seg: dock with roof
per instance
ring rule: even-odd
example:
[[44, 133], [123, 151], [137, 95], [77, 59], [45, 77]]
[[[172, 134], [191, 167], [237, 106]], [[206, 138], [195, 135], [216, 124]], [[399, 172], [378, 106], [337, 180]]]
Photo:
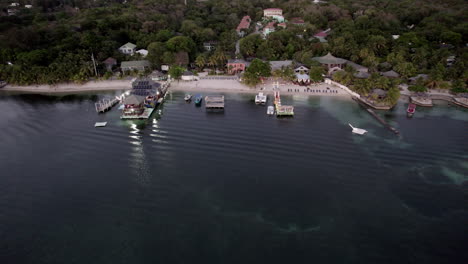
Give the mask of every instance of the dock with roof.
[[205, 105], [206, 109], [224, 109], [224, 96], [220, 95], [215, 95], [217, 96], [206, 96], [205, 99]]

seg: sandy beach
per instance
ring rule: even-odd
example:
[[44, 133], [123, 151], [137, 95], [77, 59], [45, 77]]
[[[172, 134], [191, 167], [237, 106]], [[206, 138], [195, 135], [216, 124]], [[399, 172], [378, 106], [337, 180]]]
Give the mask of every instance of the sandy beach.
[[[255, 87], [250, 87], [245, 85], [234, 79], [221, 79], [203, 79], [196, 81], [173, 81], [170, 86], [172, 91], [181, 91], [190, 93], [201, 92], [219, 92], [224, 93], [228, 92], [241, 93], [256, 93], [260, 92], [273, 93], [273, 81], [267, 81], [263, 84], [260, 84]], [[131, 89], [132, 80], [106, 80], [102, 81], [92, 81], [82, 84], [68, 83], [53, 85], [36, 85], [22, 86], [8, 85], [0, 90], [2, 91], [20, 92], [31, 93], [62, 93], [85, 92], [103, 91], [124, 90]], [[289, 83], [280, 83], [279, 88], [282, 94], [326, 95], [333, 96], [350, 96], [344, 91], [334, 86], [323, 83], [315, 85], [310, 85], [308, 90], [305, 86], [296, 85]]]
[[24, 92], [29, 93], [58, 93], [85, 92], [102, 91], [123, 90], [130, 89], [132, 80], [106, 80], [104, 81], [91, 81], [83, 84], [71, 83], [65, 83], [54, 85], [36, 85], [22, 86], [8, 85], [1, 89], [0, 91]]
[[[268, 81], [264, 84], [260, 84], [255, 87], [250, 87], [243, 84], [236, 80], [230, 79], [204, 79], [197, 81], [175, 81], [171, 83], [171, 90], [176, 91], [182, 91], [190, 93], [197, 92], [217, 92], [224, 93], [228, 92], [245, 93], [251, 93], [255, 94], [261, 92], [268, 94], [272, 94], [274, 90], [274, 86], [272, 81]], [[316, 85], [310, 85], [308, 90], [306, 86], [302, 86], [285, 83], [280, 84], [278, 89], [283, 94], [293, 94], [316, 95], [339, 96], [349, 96], [349, 94], [339, 88], [323, 83]]]

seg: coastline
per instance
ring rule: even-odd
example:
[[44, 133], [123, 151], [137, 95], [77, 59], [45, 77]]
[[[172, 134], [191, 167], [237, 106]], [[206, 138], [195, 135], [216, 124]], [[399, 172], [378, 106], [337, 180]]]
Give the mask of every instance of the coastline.
[[[8, 85], [1, 89], [0, 91], [11, 92], [18, 92], [44, 94], [74, 93], [81, 92], [116, 91], [128, 90], [132, 88], [132, 80], [104, 80], [102, 81], [91, 81], [83, 84], [67, 83], [52, 85], [34, 85], [24, 86]], [[171, 82], [170, 90], [175, 91], [189, 92], [232, 93], [249, 93], [256, 94], [260, 92], [268, 94], [273, 92], [273, 81], [268, 81], [255, 87], [250, 87], [243, 84], [236, 80], [230, 79], [203, 79], [196, 81], [175, 81]], [[345, 96], [349, 97], [350, 95], [341, 89], [324, 83], [309, 86], [312, 87], [307, 92], [307, 87], [287, 83], [279, 85], [279, 90], [282, 94], [291, 95], [332, 96]], [[332, 94], [330, 90], [336, 91]]]
[[90, 81], [83, 84], [69, 83], [64, 83], [53, 85], [31, 85], [25, 86], [7, 85], [3, 88], [0, 91], [14, 92], [37, 93], [48, 93], [46, 94], [55, 93], [87, 92], [107, 91], [126, 90], [131, 89], [131, 80], [106, 80], [104, 81]]

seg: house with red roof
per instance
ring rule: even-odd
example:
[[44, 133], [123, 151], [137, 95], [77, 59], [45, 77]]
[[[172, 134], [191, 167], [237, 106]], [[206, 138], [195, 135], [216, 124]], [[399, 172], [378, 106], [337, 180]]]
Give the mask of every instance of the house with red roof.
[[269, 34], [275, 31], [275, 23], [277, 23], [273, 21], [273, 22], [268, 23], [263, 29], [263, 36], [265, 37]]
[[291, 24], [299, 26], [303, 26], [305, 25], [305, 21], [301, 18], [297, 17], [293, 18], [288, 22]]
[[326, 38], [331, 29], [326, 29], [328, 30], [321, 31], [315, 34], [314, 37], [318, 39], [321, 42], [327, 42]]
[[239, 36], [242, 37], [244, 36], [245, 32], [244, 33], [243, 29], [246, 30], [250, 27], [251, 20], [250, 16], [244, 16], [238, 26], [236, 30]]

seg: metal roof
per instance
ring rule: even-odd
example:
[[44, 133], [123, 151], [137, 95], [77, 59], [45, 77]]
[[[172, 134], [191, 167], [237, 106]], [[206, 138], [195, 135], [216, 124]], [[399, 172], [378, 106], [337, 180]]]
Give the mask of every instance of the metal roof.
[[344, 64], [348, 61], [347, 60], [340, 58], [334, 57], [330, 52], [326, 55], [321, 57], [315, 57], [311, 59], [318, 61], [322, 64]]

